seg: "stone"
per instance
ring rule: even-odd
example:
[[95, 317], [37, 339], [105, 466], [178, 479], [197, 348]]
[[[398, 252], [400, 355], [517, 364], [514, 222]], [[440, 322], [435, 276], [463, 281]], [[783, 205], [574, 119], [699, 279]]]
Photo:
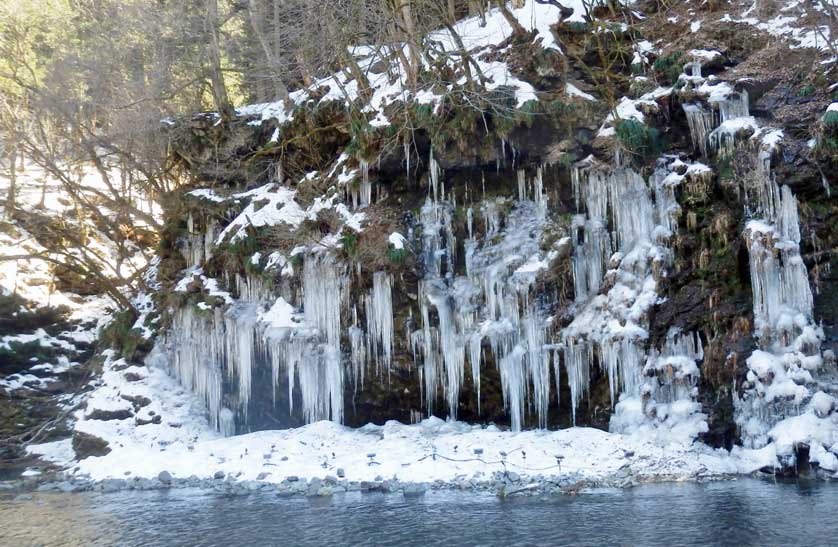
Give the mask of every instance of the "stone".
[[124, 400], [131, 402], [136, 411], [142, 408], [151, 404], [151, 399], [141, 395], [135, 395], [121, 394], [120, 397]]
[[338, 468], [336, 472], [338, 478], [343, 478], [345, 477], [345, 470], [342, 468]]
[[426, 485], [422, 484], [409, 483], [409, 484], [404, 485], [402, 492], [405, 497], [416, 497], [423, 496], [427, 490]]
[[145, 419], [138, 417], [135, 420], [136, 425], [140, 426], [152, 424], [162, 424], [162, 416], [158, 415], [154, 415], [149, 419]]
[[225, 478], [225, 474], [223, 471], [219, 470], [214, 473], [213, 478], [217, 480], [220, 480]]
[[167, 485], [172, 483], [172, 476], [169, 472], [164, 470], [159, 473], [157, 479], [162, 483]]
[[314, 496], [319, 495], [319, 491], [321, 490], [322, 484], [320, 480], [315, 478], [310, 481], [307, 488], [306, 492], [307, 496]]
[[100, 486], [102, 491], [106, 493], [119, 491], [127, 487], [126, 481], [122, 479], [106, 479], [101, 482]]
[[57, 489], [62, 492], [66, 493], [75, 492], [79, 490], [78, 486], [68, 481], [64, 481], [57, 484]]
[[256, 480], [259, 481], [265, 480], [271, 473], [267, 472], [260, 472], [257, 476]]
[[111, 410], [94, 409], [85, 415], [86, 419], [91, 420], [108, 421], [129, 419], [133, 416], [133, 412], [129, 409]]
[[78, 460], [84, 459], [88, 457], [94, 457], [103, 456], [109, 454], [111, 450], [108, 445], [108, 442], [96, 436], [78, 431], [74, 431], [72, 441], [72, 447]]
[[519, 474], [513, 471], [509, 471], [506, 475], [509, 481], [512, 482], [517, 482], [521, 479], [520, 478]]

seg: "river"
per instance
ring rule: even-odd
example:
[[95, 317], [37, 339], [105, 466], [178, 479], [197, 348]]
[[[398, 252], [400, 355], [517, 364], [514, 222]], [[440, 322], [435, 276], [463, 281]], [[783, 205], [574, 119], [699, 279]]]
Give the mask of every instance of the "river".
[[666, 545], [670, 546], [729, 545], [835, 545], [838, 540], [838, 519], [834, 518], [838, 501], [838, 486], [826, 483], [784, 483], [745, 479], [725, 482], [652, 484], [625, 490], [594, 491], [575, 496], [499, 499], [491, 495], [446, 491], [429, 491], [423, 497], [409, 498], [394, 494], [351, 493], [330, 498], [281, 498], [271, 493], [232, 497], [199, 490], [66, 494], [37, 494], [0, 498], [0, 544], [4, 547], [60, 546], [195, 547], [274, 545], [281, 546], [396, 545], [400, 546], [459, 545]]

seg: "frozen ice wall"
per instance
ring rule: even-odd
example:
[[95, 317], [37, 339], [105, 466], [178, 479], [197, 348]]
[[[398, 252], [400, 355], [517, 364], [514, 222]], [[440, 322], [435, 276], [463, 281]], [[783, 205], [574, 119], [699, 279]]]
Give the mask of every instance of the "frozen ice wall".
[[688, 165], [676, 158], [662, 158], [648, 182], [630, 168], [605, 166], [588, 159], [575, 166], [573, 176], [574, 195], [579, 212], [573, 219], [573, 275], [576, 299], [574, 319], [561, 333], [557, 350], [567, 371], [574, 421], [578, 404], [588, 394], [592, 368], [598, 367], [607, 375], [612, 404], [615, 408], [610, 428], [623, 432], [633, 432], [644, 428], [672, 430], [671, 418], [676, 415], [695, 424], [683, 437], [687, 441], [706, 427], [692, 388], [700, 373], [696, 364], [703, 357], [698, 337], [672, 335], [661, 350], [648, 352], [648, 314], [658, 297], [658, 287], [672, 258], [667, 243], [676, 231], [680, 208], [675, 197], [675, 188], [691, 177], [701, 176], [705, 168], [699, 164]]

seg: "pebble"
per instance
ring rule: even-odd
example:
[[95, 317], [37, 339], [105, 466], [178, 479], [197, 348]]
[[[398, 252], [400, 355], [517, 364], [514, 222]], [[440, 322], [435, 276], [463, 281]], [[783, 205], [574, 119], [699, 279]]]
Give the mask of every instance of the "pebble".
[[224, 472], [219, 470], [220, 471], [216, 471], [213, 476], [214, 479], [222, 479], [225, 477], [225, 473]]

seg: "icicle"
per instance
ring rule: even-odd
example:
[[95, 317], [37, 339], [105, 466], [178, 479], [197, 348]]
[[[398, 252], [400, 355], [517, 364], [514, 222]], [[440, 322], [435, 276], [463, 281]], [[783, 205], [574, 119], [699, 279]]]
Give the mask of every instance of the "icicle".
[[583, 395], [589, 391], [591, 360], [589, 356], [589, 350], [585, 341], [578, 341], [571, 337], [564, 341], [564, 350], [565, 366], [568, 377], [568, 382], [571, 394], [572, 423], [576, 425], [576, 411]]
[[232, 436], [236, 434], [235, 415], [233, 411], [227, 408], [222, 408], [219, 412], [218, 419], [219, 421], [218, 428], [222, 435], [226, 437]]
[[384, 272], [376, 272], [373, 276], [373, 288], [365, 299], [367, 323], [371, 353], [375, 360], [379, 374], [379, 367], [383, 365], [389, 376], [392, 358], [393, 338], [393, 317], [391, 288], [392, 284], [392, 276]]
[[732, 93], [726, 100], [719, 102], [720, 117], [722, 123], [733, 119], [747, 117], [750, 115], [749, 110], [749, 99], [747, 91], [744, 90]]
[[358, 207], [362, 208], [371, 205], [372, 201], [372, 185], [369, 179], [369, 165], [367, 161], [362, 158], [359, 162], [362, 178], [358, 202]]
[[354, 389], [357, 394], [359, 382], [362, 389], [364, 385], [365, 370], [367, 362], [367, 354], [366, 349], [367, 345], [363, 329], [355, 325], [348, 329], [348, 335], [350, 343], [350, 358]]
[[545, 215], [547, 211], [547, 201], [545, 193], [544, 195], [543, 178], [543, 169], [540, 165], [536, 170], [536, 175], [533, 181], [534, 193], [533, 200], [538, 207], [538, 211], [540, 215]]
[[334, 257], [328, 254], [311, 254], [305, 259], [303, 278], [303, 305], [306, 322], [317, 327], [326, 342], [320, 346], [320, 360], [317, 366], [309, 361], [300, 366], [300, 386], [303, 393], [303, 409], [312, 421], [330, 416], [327, 404], [331, 404], [331, 419], [339, 423], [343, 421], [343, 370], [340, 360], [340, 313], [343, 301], [342, 286], [347, 282], [339, 272]]
[[431, 148], [429, 155], [429, 177], [431, 189], [431, 195], [433, 199], [433, 203], [437, 203], [441, 198], [439, 193], [440, 177], [440, 171], [439, 166], [434, 157], [433, 150]]
[[526, 182], [526, 175], [524, 169], [519, 169], [517, 172], [518, 199], [518, 200], [523, 201], [527, 199]]
[[700, 105], [694, 104], [684, 104], [683, 109], [687, 119], [693, 146], [696, 150], [700, 151], [702, 156], [707, 157], [707, 139], [709, 134], [713, 128], [713, 114], [703, 109]]
[[472, 378], [477, 400], [477, 408], [478, 416], [480, 413], [480, 406], [481, 402], [480, 393], [481, 384], [480, 379], [481, 355], [482, 351], [482, 334], [478, 331], [471, 334], [469, 338], [469, 361], [471, 368]]
[[[174, 314], [172, 328], [170, 332], [171, 354], [170, 369], [175, 377], [182, 385], [198, 395], [208, 408], [210, 422], [213, 428], [221, 430], [222, 420], [222, 367], [224, 360], [223, 317], [218, 309], [211, 319], [199, 314], [191, 306], [179, 309]], [[236, 426], [230, 424], [230, 416], [224, 413], [224, 427], [229, 431]]]

